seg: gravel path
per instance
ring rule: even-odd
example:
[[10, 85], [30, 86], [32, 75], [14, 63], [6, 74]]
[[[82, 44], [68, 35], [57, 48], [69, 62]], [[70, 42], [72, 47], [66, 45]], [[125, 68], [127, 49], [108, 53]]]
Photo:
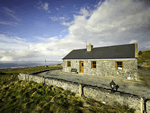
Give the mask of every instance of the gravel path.
[[[150, 85], [145, 85], [143, 81], [136, 81], [130, 80], [118, 79], [118, 78], [116, 79], [109, 77], [110, 78], [106, 77], [105, 78], [103, 77], [94, 77], [89, 75], [81, 74], [71, 74], [63, 72], [61, 71], [63, 70], [51, 70], [53, 71], [49, 71], [37, 74], [38, 75], [40, 76], [51, 77], [63, 79], [70, 81], [72, 81], [85, 84], [101, 87], [105, 88], [110, 89], [110, 83], [112, 80], [113, 79], [113, 81], [117, 84], [115, 85], [119, 85], [119, 87], [118, 91], [120, 91], [133, 94], [144, 96], [145, 98], [149, 98], [150, 100]], [[144, 76], [150, 77], [150, 72], [146, 72], [139, 70], [138, 69], [138, 73], [141, 73], [142, 75], [147, 74]]]

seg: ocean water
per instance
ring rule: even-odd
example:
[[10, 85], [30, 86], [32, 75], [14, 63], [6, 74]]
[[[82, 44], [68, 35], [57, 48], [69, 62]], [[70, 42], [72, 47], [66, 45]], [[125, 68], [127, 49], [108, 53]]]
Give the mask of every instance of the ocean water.
[[[13, 62], [0, 62], [0, 69], [9, 68], [19, 68], [32, 67], [41, 66], [45, 66], [45, 61], [32, 61], [34, 62], [30, 61], [16, 61], [18, 62], [15, 61]], [[46, 61], [46, 65], [52, 65], [64, 63], [61, 61]]]

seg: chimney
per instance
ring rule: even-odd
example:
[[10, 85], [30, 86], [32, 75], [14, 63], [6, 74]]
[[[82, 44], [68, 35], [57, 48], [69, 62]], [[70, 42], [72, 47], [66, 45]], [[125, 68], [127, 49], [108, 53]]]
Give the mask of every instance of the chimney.
[[135, 58], [138, 58], [138, 45], [139, 44], [135, 43]]
[[87, 52], [90, 52], [93, 48], [93, 44], [92, 46], [89, 42], [89, 45], [85, 46], [87, 47]]

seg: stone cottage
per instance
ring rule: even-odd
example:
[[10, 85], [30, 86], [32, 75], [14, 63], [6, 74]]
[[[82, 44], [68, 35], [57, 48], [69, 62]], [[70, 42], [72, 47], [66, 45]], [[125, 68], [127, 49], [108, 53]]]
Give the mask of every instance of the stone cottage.
[[81, 49], [73, 50], [69, 53], [63, 58], [62, 57], [63, 63], [63, 72], [66, 72], [71, 73], [71, 69], [76, 69], [77, 71], [77, 73], [82, 73], [97, 76], [105, 76], [110, 77], [108, 76], [117, 77], [128, 79], [138, 80], [137, 65], [138, 51], [138, 47], [137, 43], [134, 43], [132, 44], [117, 45], [113, 46], [99, 47], [93, 48], [93, 45], [90, 44], [86, 46], [86, 49]]

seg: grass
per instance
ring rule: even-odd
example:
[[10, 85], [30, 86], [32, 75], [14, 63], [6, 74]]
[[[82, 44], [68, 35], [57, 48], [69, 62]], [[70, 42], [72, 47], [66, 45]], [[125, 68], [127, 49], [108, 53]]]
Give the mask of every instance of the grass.
[[[7, 69], [1, 69], [0, 72], [0, 113], [28, 113], [26, 112], [35, 113], [132, 113], [136, 110], [130, 109], [124, 106], [118, 105], [113, 107], [113, 106], [106, 105], [91, 99], [87, 99], [87, 98], [83, 101], [81, 98], [76, 96], [75, 93], [71, 93], [70, 91], [67, 91], [57, 87], [39, 84], [34, 82], [28, 81], [27, 82], [18, 80], [17, 75], [20, 73], [31, 73], [43, 70], [50, 69], [61, 68], [59, 67], [46, 67], [42, 66], [40, 67], [20, 68], [15, 69], [11, 70]], [[89, 106], [84, 106], [87, 104]]]
[[[146, 50], [148, 51], [142, 51], [142, 54], [140, 55], [138, 55], [138, 64], [140, 64], [144, 62], [146, 60], [150, 60], [150, 50]], [[146, 64], [148, 65], [141, 65], [145, 67], [150, 67], [150, 64]]]

